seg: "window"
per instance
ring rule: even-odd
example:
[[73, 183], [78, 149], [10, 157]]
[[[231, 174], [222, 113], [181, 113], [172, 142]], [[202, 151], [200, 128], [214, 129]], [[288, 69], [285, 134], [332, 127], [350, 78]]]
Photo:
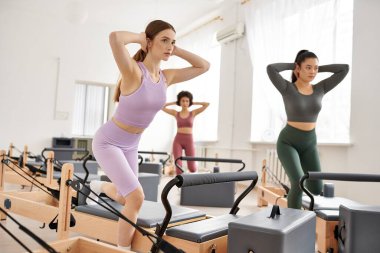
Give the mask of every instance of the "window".
[[93, 84], [83, 82], [75, 84], [75, 98], [73, 120], [73, 134], [80, 136], [90, 136], [94, 135], [98, 128], [107, 120], [108, 102], [109, 87], [104, 85], [98, 84]]
[[[352, 55], [353, 0], [314, 0], [310, 1], [296, 0], [289, 1], [259, 0], [248, 4], [245, 8], [247, 37], [249, 41], [250, 51], [253, 68], [252, 122], [251, 135], [251, 141], [258, 142], [272, 142], [276, 140], [279, 133], [286, 123], [286, 116], [281, 96], [271, 83], [266, 72], [266, 66], [271, 63], [280, 62], [293, 62], [298, 50], [307, 49], [314, 52], [318, 56], [320, 65], [335, 63], [346, 63], [351, 65]], [[351, 78], [350, 72], [343, 81], [334, 89], [323, 97], [323, 106], [318, 118], [317, 131], [319, 143], [349, 143], [349, 137]], [[319, 73], [314, 82], [318, 82], [332, 74]], [[285, 79], [290, 80], [290, 71], [281, 73]]]

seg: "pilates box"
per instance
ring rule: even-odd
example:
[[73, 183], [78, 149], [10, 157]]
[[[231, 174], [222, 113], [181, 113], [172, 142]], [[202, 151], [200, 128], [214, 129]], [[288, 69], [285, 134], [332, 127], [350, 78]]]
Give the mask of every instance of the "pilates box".
[[341, 205], [339, 209], [339, 227], [338, 231], [339, 252], [344, 253], [369, 253], [380, 252], [380, 206], [375, 206], [361, 205], [348, 207], [343, 205]]
[[314, 212], [288, 208], [284, 208], [274, 211], [271, 206], [263, 210], [237, 220], [229, 224], [228, 233], [228, 253], [235, 253], [249, 252], [260, 253], [315, 253], [315, 243], [316, 235], [315, 231], [316, 221], [316, 217]]

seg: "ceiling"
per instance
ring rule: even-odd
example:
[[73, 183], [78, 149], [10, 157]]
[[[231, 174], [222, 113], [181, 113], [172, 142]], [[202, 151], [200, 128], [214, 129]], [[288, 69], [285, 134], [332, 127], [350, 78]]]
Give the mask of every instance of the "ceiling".
[[5, 10], [14, 8], [37, 13], [44, 15], [58, 16], [75, 25], [91, 24], [106, 25], [113, 25], [121, 28], [135, 30], [143, 30], [149, 21], [156, 19], [162, 19], [171, 23], [175, 27], [178, 32], [191, 25], [192, 22], [216, 11], [224, 2], [233, 0], [32, 0], [0, 0], [0, 9]]

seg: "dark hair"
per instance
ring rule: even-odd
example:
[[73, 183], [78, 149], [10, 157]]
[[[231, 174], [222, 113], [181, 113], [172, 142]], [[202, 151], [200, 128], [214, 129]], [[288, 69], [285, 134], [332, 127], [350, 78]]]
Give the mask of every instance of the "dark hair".
[[193, 96], [190, 92], [186, 91], [182, 91], [178, 93], [177, 98], [176, 104], [179, 106], [180, 106], [180, 101], [183, 97], [187, 97], [188, 98], [190, 103], [189, 104], [190, 107], [193, 103]]
[[[301, 63], [305, 61], [306, 59], [310, 58], [314, 58], [318, 59], [318, 58], [313, 52], [306, 50], [300, 50], [297, 54], [296, 58], [295, 59], [295, 63], [299, 66], [301, 66]], [[294, 73], [293, 71], [292, 74], [291, 78], [293, 83], [297, 80], [297, 78]]]
[[[162, 20], [154, 20], [148, 24], [145, 30], [146, 38], [152, 40], [156, 37], [157, 34], [164, 30], [169, 29], [174, 30], [172, 31], [176, 32], [173, 26], [167, 22], [166, 22]], [[134, 54], [133, 59], [136, 61], [143, 61], [148, 53], [145, 52], [141, 49], [139, 49], [135, 55]], [[121, 85], [121, 77], [118, 81], [114, 96], [114, 102], [118, 102], [119, 101], [119, 97], [121, 93], [120, 87]]]

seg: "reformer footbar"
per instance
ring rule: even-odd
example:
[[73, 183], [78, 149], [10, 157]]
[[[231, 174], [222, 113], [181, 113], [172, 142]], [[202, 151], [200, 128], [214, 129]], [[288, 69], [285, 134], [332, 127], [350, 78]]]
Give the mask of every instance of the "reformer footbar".
[[[235, 182], [225, 182], [225, 183], [206, 185], [200, 185], [184, 188], [181, 190], [180, 203], [182, 205], [198, 206], [219, 207], [230, 207], [234, 204], [235, 188]], [[242, 160], [238, 159], [213, 158], [195, 157], [191, 157], [181, 156], [176, 159], [175, 164], [179, 170], [184, 171], [178, 163], [179, 160], [184, 161], [188, 161], [211, 162], [220, 163], [241, 164], [241, 166], [236, 172], [240, 172], [244, 170], [245, 164]]]
[[[156, 235], [163, 237], [166, 231], [165, 239], [179, 247], [186, 245], [186, 252], [214, 252], [226, 252], [227, 235], [228, 223], [239, 218], [237, 215], [239, 209], [238, 205], [244, 198], [256, 185], [258, 178], [256, 171], [250, 171], [248, 172], [230, 172], [222, 173], [200, 174], [182, 174], [177, 176], [168, 183], [163, 189], [161, 199], [166, 211], [166, 215], [162, 225], [156, 230]], [[208, 219], [182, 225], [177, 226], [167, 229], [172, 213], [172, 209], [167, 197], [171, 189], [175, 186], [182, 188], [205, 184], [212, 184], [237, 181], [244, 181], [247, 180], [252, 180], [252, 182], [235, 201], [228, 215]], [[152, 246], [151, 252], [156, 252], [155, 246]]]
[[[318, 196], [320, 203], [315, 207], [315, 197], [305, 186], [306, 180], [329, 180], [340, 181], [363, 182], [380, 182], [380, 175], [378, 174], [341, 173], [321, 172], [308, 172], [300, 179], [300, 188], [309, 196], [310, 200], [308, 207], [309, 210], [315, 210], [317, 217], [317, 246], [319, 251], [332, 253], [338, 251], [338, 239], [339, 235], [338, 226], [340, 214], [339, 209], [342, 204], [347, 207], [361, 205], [358, 203], [349, 199], [334, 197], [335, 198], [325, 198]], [[325, 204], [322, 200], [326, 199]]]

